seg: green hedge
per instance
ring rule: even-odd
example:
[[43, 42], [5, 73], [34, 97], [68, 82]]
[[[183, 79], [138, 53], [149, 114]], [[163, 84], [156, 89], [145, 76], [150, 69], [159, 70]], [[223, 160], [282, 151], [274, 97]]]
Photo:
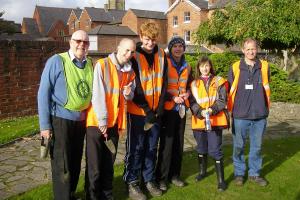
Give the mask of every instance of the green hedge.
[[[284, 102], [295, 103], [300, 104], [300, 83], [288, 80], [288, 76], [286, 72], [280, 69], [279, 67], [272, 63], [270, 63], [271, 79], [270, 85], [271, 89], [271, 100], [275, 102]], [[230, 66], [241, 57], [237, 55], [232, 53], [227, 52], [223, 53], [212, 54], [208, 56], [212, 61], [215, 70], [217, 74], [223, 77], [227, 77], [228, 71]], [[205, 54], [200, 54], [196, 56], [186, 55], [186, 59], [192, 67], [195, 72], [195, 67], [199, 58]]]

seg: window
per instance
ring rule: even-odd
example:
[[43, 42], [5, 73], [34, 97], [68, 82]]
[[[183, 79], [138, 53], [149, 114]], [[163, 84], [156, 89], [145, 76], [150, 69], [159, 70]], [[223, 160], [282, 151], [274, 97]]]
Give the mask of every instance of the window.
[[184, 12], [184, 23], [189, 23], [190, 21], [190, 12]]
[[90, 19], [86, 20], [86, 27], [89, 27], [90, 25], [90, 20], [88, 20]]
[[178, 25], [178, 16], [173, 16], [173, 27], [177, 27]]
[[189, 30], [185, 30], [187, 31], [184, 31], [184, 38], [185, 42], [190, 43], [191, 32]]
[[59, 37], [63, 37], [64, 35], [64, 30], [60, 30], [62, 29], [58, 30], [58, 35]]
[[76, 21], [75, 20], [71, 22], [71, 29], [74, 29], [75, 31], [76, 25]]

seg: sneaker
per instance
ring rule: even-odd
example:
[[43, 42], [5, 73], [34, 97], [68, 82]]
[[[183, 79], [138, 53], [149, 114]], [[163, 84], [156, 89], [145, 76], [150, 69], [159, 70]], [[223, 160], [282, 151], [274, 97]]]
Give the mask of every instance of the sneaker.
[[136, 183], [132, 184], [129, 184], [128, 187], [129, 194], [129, 198], [133, 200], [144, 200], [148, 199], [146, 197], [141, 190], [138, 184]]
[[178, 187], [182, 187], [186, 184], [181, 180], [179, 178], [179, 177], [174, 177], [171, 179], [171, 183]]
[[159, 189], [154, 182], [151, 181], [146, 183], [146, 187], [150, 194], [155, 197], [156, 196], [161, 196], [162, 194], [162, 190]]
[[240, 186], [242, 186], [244, 184], [244, 180], [243, 176], [236, 176], [234, 182], [235, 180], [235, 185]]
[[261, 186], [266, 186], [268, 183], [265, 179], [259, 176], [249, 176], [249, 181], [254, 182]]
[[166, 181], [162, 180], [159, 182], [159, 189], [163, 191], [167, 191], [167, 186]]

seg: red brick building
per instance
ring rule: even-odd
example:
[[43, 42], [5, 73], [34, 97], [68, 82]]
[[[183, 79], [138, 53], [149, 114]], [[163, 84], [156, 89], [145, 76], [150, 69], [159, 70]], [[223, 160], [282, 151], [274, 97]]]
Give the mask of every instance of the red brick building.
[[157, 24], [159, 28], [159, 34], [158, 43], [165, 44], [167, 43], [167, 34], [166, 36], [167, 28], [167, 19], [163, 12], [145, 10], [131, 9], [129, 9], [126, 13], [122, 19], [122, 25], [127, 26], [133, 31], [137, 34], [138, 34], [139, 28], [144, 21], [149, 21], [153, 22]]

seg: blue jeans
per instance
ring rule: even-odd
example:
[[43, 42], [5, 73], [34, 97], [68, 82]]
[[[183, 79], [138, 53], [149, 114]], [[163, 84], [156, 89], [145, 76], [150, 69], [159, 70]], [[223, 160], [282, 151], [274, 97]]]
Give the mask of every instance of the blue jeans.
[[248, 165], [249, 169], [248, 174], [250, 176], [260, 176], [260, 171], [262, 167], [262, 160], [261, 151], [262, 137], [265, 131], [267, 121], [266, 119], [250, 120], [238, 119], [234, 118], [233, 127], [234, 125], [233, 143], [234, 141], [233, 148], [233, 153], [234, 175], [237, 176], [245, 176], [246, 166], [245, 161], [244, 150], [247, 136], [249, 133], [250, 145], [250, 149], [248, 161]]
[[155, 179], [154, 173], [156, 161], [157, 150], [159, 135], [160, 127], [159, 123], [155, 123], [151, 129], [147, 131], [144, 131], [145, 117], [128, 113], [128, 121], [127, 132], [126, 145], [125, 166], [123, 178], [124, 181], [129, 184], [134, 182], [138, 182], [141, 173], [144, 182], [154, 181]]

